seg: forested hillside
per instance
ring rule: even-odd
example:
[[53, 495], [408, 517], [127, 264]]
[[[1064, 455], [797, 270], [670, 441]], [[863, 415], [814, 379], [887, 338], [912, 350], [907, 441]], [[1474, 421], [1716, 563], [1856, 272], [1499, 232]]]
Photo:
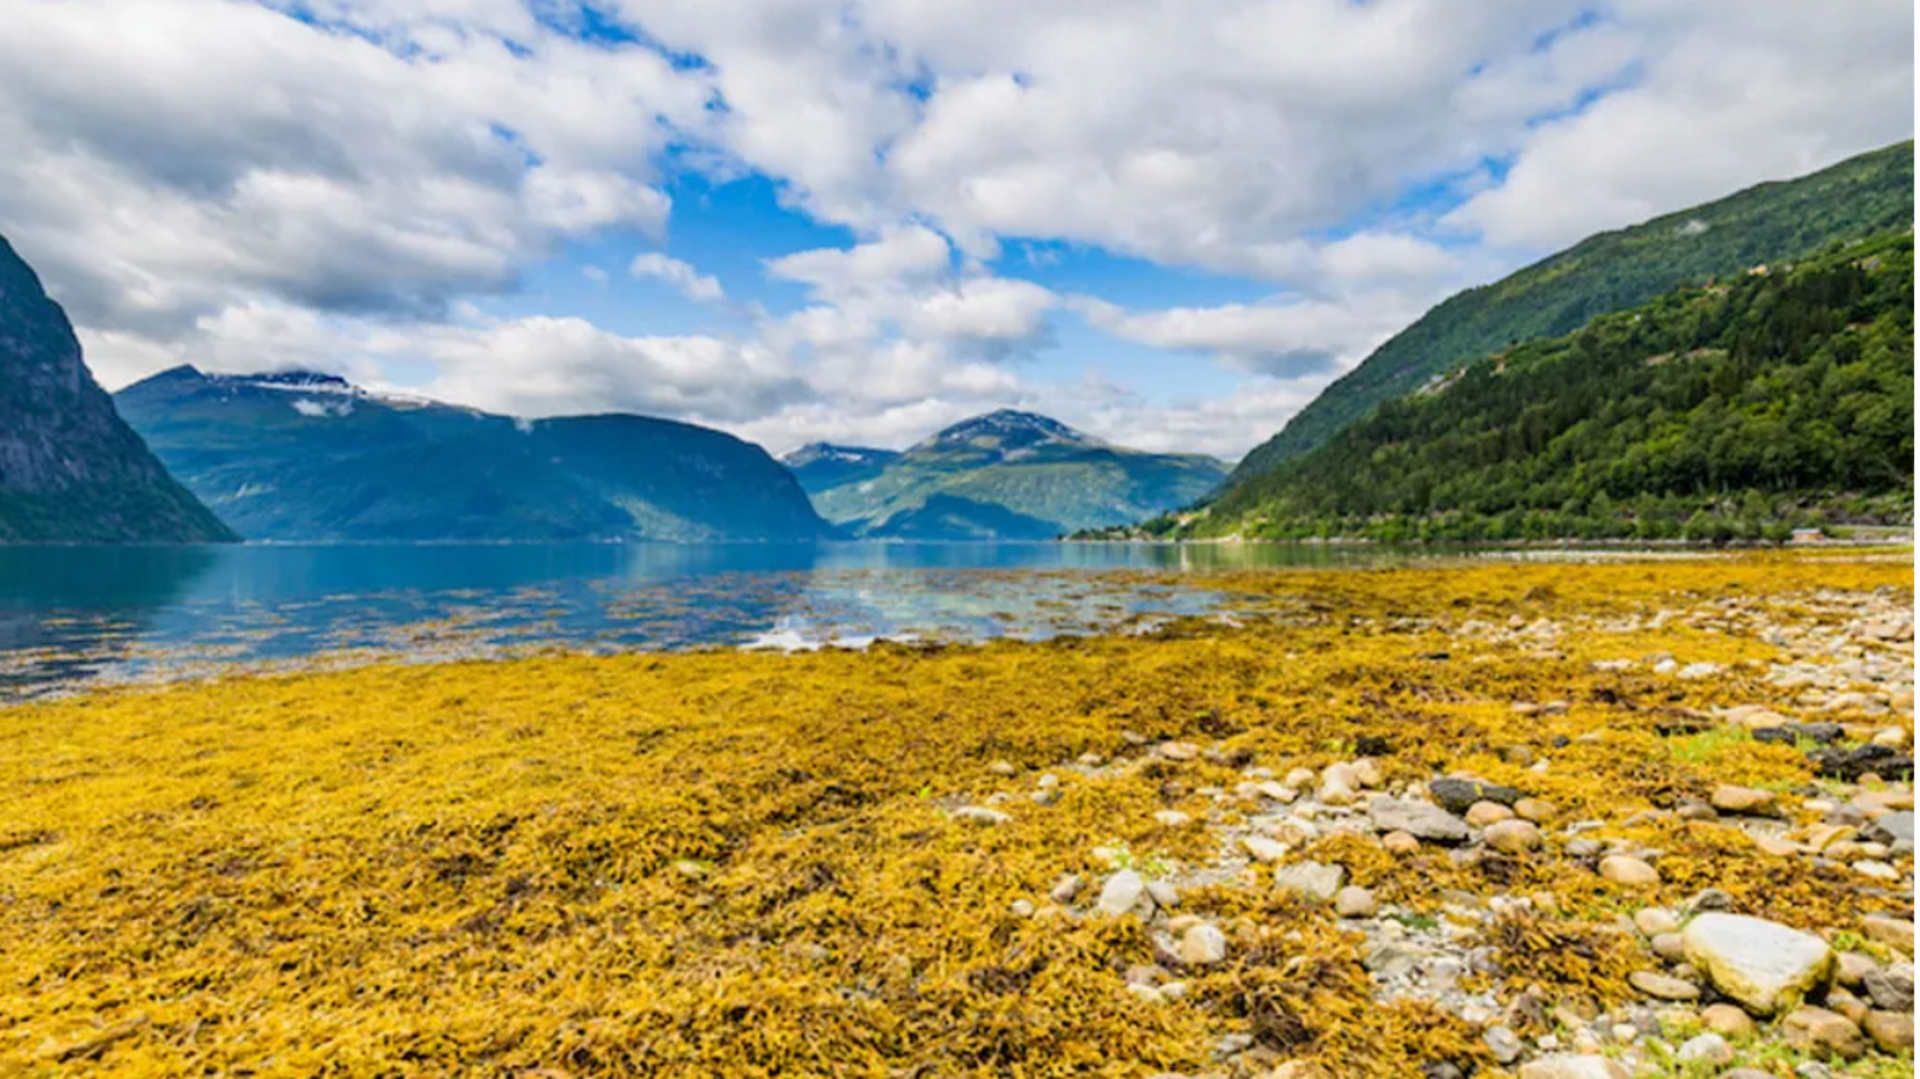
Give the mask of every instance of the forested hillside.
[[1762, 184], [1717, 201], [1654, 219], [1631, 228], [1599, 234], [1493, 284], [1457, 293], [1388, 341], [1293, 418], [1283, 431], [1251, 452], [1228, 477], [1230, 486], [1268, 471], [1323, 444], [1381, 402], [1415, 392], [1434, 375], [1524, 341], [1572, 332], [1596, 316], [1640, 304], [1682, 283], [1742, 272], [1754, 265], [1809, 255], [1836, 241], [1913, 227], [1913, 142], [1907, 142], [1854, 158], [1793, 181]]
[[1456, 371], [1416, 395], [1391, 401], [1314, 453], [1235, 488], [1184, 526], [1163, 518], [1150, 532], [1261, 537], [1360, 535], [1389, 540], [1507, 539], [1558, 536], [1719, 539], [1782, 535], [1792, 524], [1844, 520], [1911, 521], [1914, 400], [1912, 233], [1908, 232], [1840, 245], [1796, 267], [1776, 266], [1726, 284], [1682, 288], [1636, 309], [1603, 317], [1577, 333], [1530, 343]]

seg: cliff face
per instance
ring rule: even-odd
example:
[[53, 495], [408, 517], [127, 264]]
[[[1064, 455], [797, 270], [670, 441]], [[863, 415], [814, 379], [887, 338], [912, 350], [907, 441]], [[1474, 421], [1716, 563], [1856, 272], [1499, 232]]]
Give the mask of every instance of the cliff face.
[[47, 296], [37, 277], [4, 239], [0, 239], [0, 542], [212, 542], [236, 538], [219, 519], [170, 476], [136, 433], [119, 418], [111, 399], [87, 372], [77, 339], [62, 309]]

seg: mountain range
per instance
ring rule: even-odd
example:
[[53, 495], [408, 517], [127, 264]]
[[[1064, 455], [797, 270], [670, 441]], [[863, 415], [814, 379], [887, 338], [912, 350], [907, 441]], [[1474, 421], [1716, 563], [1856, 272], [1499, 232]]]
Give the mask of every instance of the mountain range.
[[48, 297], [34, 271], [0, 238], [0, 542], [201, 542], [233, 540], [234, 534], [174, 479], [115, 411], [113, 403], [85, 367], [79, 342], [62, 308]]
[[809, 446], [785, 458], [807, 488], [822, 516], [860, 538], [960, 540], [973, 539], [1047, 539], [1080, 530], [1124, 524], [1193, 502], [1217, 486], [1227, 471], [1221, 462], [1203, 455], [1154, 454], [1110, 445], [1042, 415], [1002, 409], [953, 425], [899, 454], [855, 447]]
[[624, 413], [526, 421], [416, 398], [374, 394], [333, 375], [297, 371], [258, 375], [208, 374], [184, 365], [155, 375], [115, 394], [118, 410], [176, 476], [241, 535], [252, 540], [296, 541], [531, 540], [780, 541], [815, 539], [830, 533], [791, 474], [757, 446], [716, 430]]
[[1355, 369], [1333, 383], [1273, 437], [1249, 453], [1232, 472], [1228, 485], [1239, 484], [1314, 450], [1385, 400], [1410, 394], [1455, 367], [1528, 340], [1561, 335], [1580, 328], [1596, 316], [1641, 304], [1683, 283], [1740, 273], [1755, 265], [1815, 253], [1834, 241], [1911, 228], [1914, 220], [1913, 142], [1909, 141], [1853, 158], [1795, 180], [1762, 184], [1724, 198], [1620, 230], [1600, 233], [1496, 282], [1455, 294], [1380, 346]]

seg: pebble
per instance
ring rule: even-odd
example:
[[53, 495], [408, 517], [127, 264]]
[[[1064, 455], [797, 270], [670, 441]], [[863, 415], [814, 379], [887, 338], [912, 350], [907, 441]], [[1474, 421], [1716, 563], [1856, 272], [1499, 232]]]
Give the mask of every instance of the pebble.
[[1277, 891], [1291, 892], [1315, 902], [1324, 903], [1330, 901], [1344, 884], [1346, 872], [1343, 866], [1327, 865], [1309, 861], [1296, 863], [1275, 869], [1274, 886]]
[[1372, 917], [1377, 911], [1378, 905], [1373, 893], [1366, 888], [1350, 885], [1340, 889], [1334, 896], [1334, 908], [1337, 915], [1344, 918], [1363, 918]]
[[1661, 879], [1654, 867], [1642, 859], [1624, 855], [1612, 855], [1602, 859], [1599, 866], [1600, 876], [1612, 883], [1625, 887], [1650, 887], [1659, 884]]
[[1373, 798], [1368, 807], [1369, 818], [1378, 830], [1384, 832], [1403, 832], [1418, 839], [1441, 843], [1458, 843], [1466, 841], [1472, 835], [1467, 823], [1444, 809], [1430, 803], [1384, 797]]
[[1008, 823], [1012, 818], [1007, 813], [985, 807], [968, 805], [962, 807], [954, 812], [954, 817], [969, 824], [992, 826]]
[[1178, 953], [1181, 962], [1189, 966], [1205, 966], [1217, 964], [1225, 960], [1227, 953], [1227, 941], [1223, 932], [1214, 925], [1203, 922], [1188, 929], [1180, 939]]
[[1488, 1027], [1483, 1034], [1483, 1040], [1497, 1062], [1502, 1065], [1511, 1064], [1524, 1053], [1525, 1045], [1511, 1029], [1503, 1025]]
[[1910, 920], [1877, 915], [1869, 915], [1861, 919], [1861, 932], [1868, 940], [1903, 950], [1910, 955], [1914, 952], [1914, 923]]
[[1735, 1054], [1725, 1037], [1717, 1033], [1709, 1032], [1694, 1036], [1683, 1043], [1674, 1054], [1681, 1063], [1691, 1064], [1723, 1065], [1731, 1062]]
[[1723, 784], [1715, 788], [1710, 797], [1712, 807], [1721, 812], [1752, 815], [1767, 815], [1775, 810], [1777, 797], [1774, 792]]
[[1838, 955], [1838, 971], [1836, 979], [1838, 983], [1849, 988], [1858, 988], [1864, 985], [1865, 977], [1878, 969], [1878, 964], [1870, 957], [1857, 952], [1845, 952]]
[[1286, 856], [1290, 849], [1287, 845], [1266, 836], [1257, 834], [1242, 837], [1241, 842], [1243, 846], [1254, 859], [1263, 863], [1271, 863], [1278, 862]]
[[1481, 801], [1470, 806], [1464, 816], [1466, 822], [1470, 827], [1483, 828], [1496, 823], [1512, 819], [1515, 815], [1514, 811], [1508, 807], [1497, 802]]
[[1660, 934], [1650, 939], [1649, 946], [1655, 955], [1662, 959], [1676, 963], [1685, 957], [1684, 937], [1678, 932]]
[[1519, 1079], [1631, 1079], [1631, 1073], [1619, 1062], [1603, 1056], [1587, 1055], [1556, 1055], [1541, 1058], [1522, 1065], [1519, 1071]]
[[1686, 980], [1648, 971], [1636, 971], [1629, 975], [1628, 982], [1638, 991], [1652, 998], [1669, 1001], [1692, 1001], [1698, 999], [1700, 992], [1698, 987]]
[[1743, 1009], [1735, 1005], [1721, 1003], [1710, 1005], [1700, 1012], [1701, 1023], [1707, 1030], [1733, 1040], [1743, 1040], [1752, 1036], [1757, 1029], [1754, 1022]]
[[1553, 802], [1538, 798], [1528, 797], [1516, 801], [1512, 809], [1516, 815], [1523, 819], [1539, 824], [1548, 822], [1558, 815], [1558, 809]]
[[1914, 1045], [1914, 1018], [1911, 1012], [1870, 1011], [1861, 1024], [1866, 1035], [1882, 1050], [1889, 1053], [1896, 1053], [1912, 1049]]
[[1059, 879], [1049, 894], [1054, 902], [1064, 905], [1072, 902], [1084, 887], [1084, 880], [1076, 874], [1068, 874]]
[[1153, 814], [1155, 820], [1164, 827], [1173, 828], [1181, 827], [1191, 822], [1192, 818], [1189, 814], [1178, 810], [1160, 810]]
[[1634, 924], [1642, 934], [1650, 938], [1675, 933], [1680, 929], [1680, 921], [1671, 911], [1657, 907], [1648, 907], [1638, 911], [1633, 915]]
[[1119, 916], [1131, 912], [1146, 894], [1146, 881], [1134, 870], [1122, 870], [1109, 878], [1103, 888], [1095, 909], [1098, 913], [1110, 916]]
[[1487, 846], [1504, 853], [1519, 854], [1535, 850], [1543, 844], [1543, 838], [1538, 828], [1532, 822], [1516, 819], [1505, 819], [1488, 826], [1483, 833], [1483, 839]]
[[1824, 1008], [1803, 1006], [1787, 1014], [1781, 1022], [1781, 1030], [1789, 1047], [1812, 1053], [1830, 1053], [1847, 1060], [1856, 1060], [1866, 1053], [1867, 1042], [1859, 1027], [1844, 1016]]
[[1912, 964], [1893, 964], [1885, 968], [1875, 968], [1865, 974], [1860, 983], [1877, 1008], [1888, 1011], [1913, 1012], [1915, 986], [1914, 969]]
[[1170, 741], [1159, 744], [1156, 751], [1164, 758], [1175, 761], [1188, 761], [1194, 759], [1199, 753], [1199, 747], [1192, 743], [1180, 741]]
[[1393, 831], [1384, 836], [1381, 841], [1382, 846], [1390, 853], [1397, 855], [1405, 855], [1417, 852], [1420, 846], [1419, 839], [1410, 833], [1403, 831]]

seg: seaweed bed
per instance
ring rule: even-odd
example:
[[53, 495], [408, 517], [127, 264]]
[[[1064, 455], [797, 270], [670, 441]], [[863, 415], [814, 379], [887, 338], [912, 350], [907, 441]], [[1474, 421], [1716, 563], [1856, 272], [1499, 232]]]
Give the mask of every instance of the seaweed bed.
[[[1786, 656], [1768, 626], [1842, 627], [1853, 596], [1912, 611], [1911, 556], [1878, 559], [1779, 555], [1676, 562], [1221, 574], [1205, 585], [1266, 600], [1240, 617], [1182, 619], [1146, 633], [959, 646], [878, 644], [864, 651], [578, 655], [353, 669], [104, 691], [0, 710], [0, 1074], [339, 1076], [854, 1076], [1260, 1074], [1287, 1059], [1329, 1075], [1414, 1075], [1438, 1061], [1465, 1071], [1495, 1067], [1475, 1027], [1434, 1000], [1377, 998], [1360, 933], [1327, 910], [1266, 886], [1273, 868], [1226, 858], [1250, 768], [1280, 774], [1368, 755], [1394, 788], [1455, 771], [1522, 788], [1604, 835], [1660, 848], [1663, 883], [1628, 902], [1588, 864], [1554, 850], [1466, 862], [1432, 846], [1397, 856], [1355, 833], [1323, 833], [1301, 856], [1339, 865], [1407, 920], [1442, 919], [1466, 897], [1550, 894], [1537, 912], [1496, 923], [1502, 992], [1593, 1011], [1625, 1000], [1641, 947], [1615, 928], [1617, 913], [1719, 887], [1739, 911], [1840, 935], [1874, 912], [1910, 917], [1910, 897], [1809, 858], [1763, 857], [1740, 828], [1665, 812], [1726, 782], [1811, 794], [1820, 782], [1803, 747], [1760, 742], [1702, 719], [1752, 703], [1800, 714], [1799, 691], [1766, 676]], [[1129, 991], [1130, 967], [1177, 966], [1146, 921], [1048, 897], [1064, 873], [1097, 881], [1122, 864], [1181, 881], [1179, 913], [1216, 920], [1229, 941], [1226, 961], [1188, 971], [1177, 1001]], [[1871, 726], [1912, 728], [1911, 689], [1872, 701]], [[1659, 653], [1712, 673], [1679, 679], [1652, 669]], [[1858, 1067], [1909, 1071], [1912, 1058], [1876, 1055]], [[1168, 739], [1195, 743], [1197, 755], [1158, 753]]]

